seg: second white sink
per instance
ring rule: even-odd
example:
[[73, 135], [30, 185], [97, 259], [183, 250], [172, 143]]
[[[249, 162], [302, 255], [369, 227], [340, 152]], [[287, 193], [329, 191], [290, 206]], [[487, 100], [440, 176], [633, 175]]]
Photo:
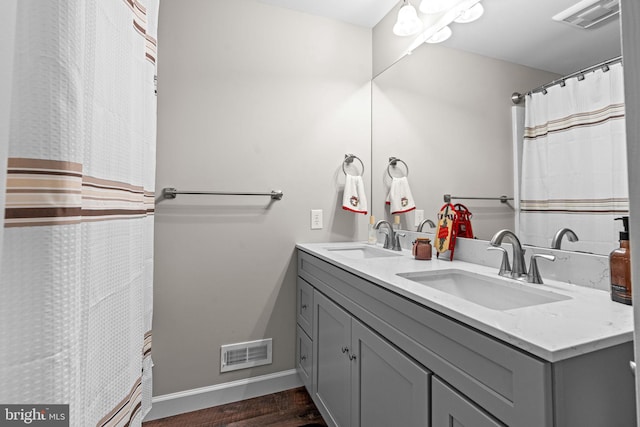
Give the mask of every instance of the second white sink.
[[378, 258], [400, 256], [402, 252], [397, 252], [372, 246], [361, 245], [363, 246], [345, 247], [341, 247], [327, 248], [327, 250], [335, 254], [344, 256], [349, 258], [356, 259]]
[[432, 288], [493, 310], [507, 310], [532, 306], [570, 299], [571, 297], [536, 288], [511, 280], [499, 278], [492, 278], [462, 270], [451, 269], [447, 270], [401, 273], [397, 275]]

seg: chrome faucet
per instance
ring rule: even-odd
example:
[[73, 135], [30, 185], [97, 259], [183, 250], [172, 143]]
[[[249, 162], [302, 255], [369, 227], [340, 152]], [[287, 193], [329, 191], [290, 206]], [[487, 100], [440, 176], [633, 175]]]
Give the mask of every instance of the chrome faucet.
[[384, 243], [383, 248], [390, 249], [398, 251], [402, 250], [399, 239], [400, 236], [404, 236], [404, 234], [398, 233], [396, 232], [388, 221], [384, 220], [378, 220], [374, 226], [374, 229], [379, 230], [382, 225], [386, 225], [389, 231], [385, 235], [385, 239]]
[[417, 232], [422, 232], [425, 224], [429, 224], [430, 228], [435, 228], [436, 226], [436, 225], [432, 220], [428, 219], [423, 219], [425, 220], [421, 221], [417, 228]]
[[552, 240], [551, 245], [551, 249], [561, 249], [561, 245], [562, 239], [565, 234], [570, 242], [575, 242], [579, 240], [577, 236], [574, 231], [569, 228], [564, 227], [557, 231]]
[[492, 238], [489, 245], [496, 247], [501, 247], [502, 241], [507, 236], [511, 241], [513, 249], [513, 265], [511, 273], [511, 278], [518, 279], [527, 275], [524, 257], [525, 250], [523, 249], [517, 236], [511, 231], [507, 229], [504, 229], [497, 232]]

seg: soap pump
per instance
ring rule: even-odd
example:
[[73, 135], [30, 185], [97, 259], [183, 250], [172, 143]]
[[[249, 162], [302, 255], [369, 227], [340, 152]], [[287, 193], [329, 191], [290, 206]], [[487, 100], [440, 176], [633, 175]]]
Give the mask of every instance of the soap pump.
[[631, 263], [629, 239], [628, 216], [618, 218], [614, 218], [623, 222], [624, 231], [620, 232], [620, 247], [611, 252], [609, 257], [610, 261], [611, 298], [614, 301], [629, 305], [632, 305], [631, 269]]

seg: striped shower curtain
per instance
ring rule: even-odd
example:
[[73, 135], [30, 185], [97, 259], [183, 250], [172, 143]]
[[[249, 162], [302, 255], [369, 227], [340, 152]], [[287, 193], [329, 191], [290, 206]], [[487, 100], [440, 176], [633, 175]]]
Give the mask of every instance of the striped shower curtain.
[[616, 247], [622, 224], [613, 219], [629, 213], [624, 107], [623, 68], [618, 62], [607, 70], [600, 69], [586, 75], [582, 81], [576, 78], [567, 79], [565, 87], [558, 85], [550, 87], [547, 94], [537, 93], [527, 97], [525, 111], [525, 133], [523, 147], [521, 192], [520, 235], [522, 242], [548, 248], [555, 231], [568, 226], [577, 234], [579, 242], [562, 244], [568, 249], [607, 254]]
[[8, 147], [0, 152], [0, 165], [6, 165], [6, 179], [0, 189], [6, 191], [3, 228], [0, 273], [0, 403], [21, 405], [68, 404], [71, 427], [141, 425], [142, 416], [150, 409], [151, 383], [151, 340], [156, 99], [155, 94], [157, 0], [21, 0], [13, 2], [15, 21], [10, 107], [0, 120], [8, 122]]

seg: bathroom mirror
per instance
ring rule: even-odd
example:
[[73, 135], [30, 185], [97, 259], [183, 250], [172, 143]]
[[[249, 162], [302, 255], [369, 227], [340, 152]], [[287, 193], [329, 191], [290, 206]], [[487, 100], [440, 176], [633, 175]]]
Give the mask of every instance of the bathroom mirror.
[[[445, 193], [460, 197], [513, 197], [515, 193], [512, 116], [524, 115], [524, 107], [515, 107], [510, 98], [513, 92], [525, 92], [563, 76], [620, 55], [619, 20], [616, 16], [585, 30], [552, 20], [553, 16], [575, 4], [577, 0], [483, 0], [485, 14], [476, 23], [451, 25], [453, 36], [442, 44], [423, 44], [405, 56], [410, 40], [399, 41], [390, 31], [397, 12], [397, 6], [374, 30], [374, 72], [379, 71], [372, 82], [372, 213], [378, 218], [393, 219], [384, 204], [391, 179], [389, 175], [402, 176], [407, 174], [403, 164], [388, 167], [389, 157], [396, 157], [406, 162], [409, 168], [408, 178], [417, 208], [424, 211], [424, 217], [435, 221]], [[460, 199], [451, 202], [464, 204], [473, 214], [473, 231], [477, 238], [488, 240], [498, 230], [504, 228], [515, 229], [515, 213], [513, 201]], [[415, 213], [401, 214], [401, 229], [415, 230]], [[562, 248], [571, 251], [571, 243], [564, 241]], [[566, 227], [571, 227], [571, 215], [567, 215]]]

